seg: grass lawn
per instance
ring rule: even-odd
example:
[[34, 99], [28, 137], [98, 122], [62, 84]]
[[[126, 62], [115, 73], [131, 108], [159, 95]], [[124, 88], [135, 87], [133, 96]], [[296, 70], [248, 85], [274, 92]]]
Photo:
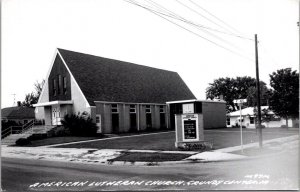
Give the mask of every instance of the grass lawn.
[[[107, 149], [125, 149], [148, 150], [167, 150], [171, 151], [178, 150], [175, 146], [175, 132], [174, 131], [170, 132], [164, 132], [148, 135], [141, 135], [133, 137], [128, 137], [112, 139], [87, 142], [84, 143], [70, 144], [59, 146], [57, 147], [68, 148], [84, 148]], [[240, 132], [238, 128], [225, 128], [223, 129], [217, 129], [205, 130], [204, 133], [205, 140], [213, 142], [214, 149], [218, 149], [228, 147], [236, 146], [240, 145]], [[270, 128], [268, 129], [263, 129], [263, 140], [267, 140], [277, 138], [290, 136], [299, 134], [299, 129], [275, 128]], [[258, 141], [258, 135], [255, 130], [243, 129], [243, 138], [244, 144], [256, 142]]]
[[124, 161], [133, 162], [137, 161], [142, 162], [155, 162], [172, 161], [178, 161], [186, 158], [192, 155], [188, 154], [184, 154], [172, 153], [150, 153], [132, 152], [127, 152], [122, 155], [114, 159], [111, 160], [114, 161]]
[[93, 141], [91, 142], [85, 143], [71, 144], [60, 146], [58, 147], [83, 148], [87, 148], [108, 149], [136, 149], [149, 150], [147, 149], [156, 150], [177, 150], [174, 145], [175, 143], [175, 133], [173, 132], [160, 132], [162, 133], [158, 133], [149, 135], [141, 135], [133, 137], [128, 137], [106, 140]]
[[[64, 136], [52, 137], [34, 140], [33, 140], [30, 142], [32, 143], [25, 146], [32, 147], [44, 146], [47, 145], [60, 144], [72, 142], [82, 141], [98, 139], [105, 138], [109, 138], [123, 136], [140, 135], [150, 133], [154, 133], [152, 132], [142, 131], [144, 132], [133, 133], [129, 133], [111, 134], [95, 136], [84, 136], [80, 137], [76, 136]], [[156, 132], [160, 133], [167, 132], [164, 130], [159, 130]]]
[[31, 141], [31, 144], [26, 145], [26, 147], [33, 147], [49, 145], [56, 144], [72, 142], [79, 141], [90, 140], [95, 139], [99, 139], [104, 137], [87, 137], [69, 136], [61, 136], [59, 137], [52, 137], [43, 139], [35, 140]]

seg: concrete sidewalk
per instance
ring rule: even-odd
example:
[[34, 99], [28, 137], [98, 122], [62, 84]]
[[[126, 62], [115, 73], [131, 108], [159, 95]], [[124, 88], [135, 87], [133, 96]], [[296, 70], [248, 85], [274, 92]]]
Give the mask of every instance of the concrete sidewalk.
[[[242, 153], [241, 150], [241, 146], [233, 146], [235, 147], [231, 147], [200, 153], [191, 156], [186, 160], [198, 160], [202, 162], [223, 161], [239, 160], [249, 158], [248, 154], [246, 157], [246, 153]], [[292, 136], [280, 138], [268, 140], [263, 142], [263, 150], [271, 150], [280, 152], [286, 149], [297, 147], [299, 143], [299, 136], [297, 135], [293, 135], [295, 136]], [[259, 144], [257, 143], [249, 143], [251, 144], [247, 144], [243, 145], [243, 149], [245, 152], [249, 149], [253, 150], [260, 151]], [[240, 152], [240, 154], [233, 154], [237, 152]]]
[[[42, 160], [69, 162], [84, 163], [103, 164], [126, 165], [160, 165], [180, 163], [204, 162], [228, 161], [245, 159], [248, 157], [243, 155], [234, 154], [230, 153], [241, 149], [240, 146], [231, 147], [212, 151], [203, 152], [201, 153], [193, 151], [167, 151], [145, 150], [135, 150], [113, 149], [88, 149], [66, 148], [33, 147], [14, 147], [2, 146], [2, 152], [1, 156], [11, 158], [22, 158]], [[162, 153], [188, 154], [192, 156], [180, 161], [156, 162], [116, 162], [111, 160], [123, 154], [125, 152]], [[281, 147], [291, 146], [288, 143], [298, 144], [299, 135], [281, 138], [264, 141], [265, 147], [274, 147], [272, 143], [276, 143], [276, 147], [281, 151]], [[244, 149], [254, 148], [258, 146], [258, 143], [254, 143], [250, 144], [244, 145]]]
[[[272, 143], [274, 142], [284, 144], [287, 142], [294, 141], [299, 139], [299, 135], [295, 135], [291, 136], [285, 137], [273, 139], [268, 140], [264, 141], [263, 142], [263, 146], [267, 145], [267, 147]], [[233, 146], [235, 147], [221, 148], [223, 149], [213, 150], [216, 152], [222, 152], [226, 153], [233, 152], [241, 150], [241, 146]], [[243, 149], [254, 148], [252, 147], [257, 147], [260, 145], [257, 143], [249, 143], [251, 144], [247, 144], [243, 145]]]

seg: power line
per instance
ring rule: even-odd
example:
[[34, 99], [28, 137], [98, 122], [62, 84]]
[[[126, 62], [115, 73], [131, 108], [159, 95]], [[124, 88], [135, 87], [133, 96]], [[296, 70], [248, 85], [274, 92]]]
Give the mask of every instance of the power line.
[[240, 32], [228, 24], [227, 23], [216, 16], [208, 11], [208, 10], [205, 9], [198, 4], [191, 0], [188, 0], [197, 7], [204, 11], [219, 21], [225, 25], [229, 28], [238, 33], [240, 33]]
[[239, 56], [244, 58], [253, 62], [254, 60], [243, 55], [237, 52], [231, 50], [208, 39], [200, 35], [199, 34], [184, 27], [166, 18], [157, 13], [153, 10], [137, 3], [133, 0], [123, 0], [125, 1], [132, 4], [140, 7], [151, 12], [152, 13], [160, 17], [177, 26], [197, 36], [215, 45], [232, 53]]
[[235, 51], [233, 51], [223, 46], [216, 43], [215, 42], [208, 39], [202, 36], [197, 33], [195, 33], [195, 32], [188, 29], [172, 21], [162, 16], [154, 10], [153, 10], [142, 5], [137, 3], [136, 1], [132, 0], [123, 0], [127, 2], [135, 5], [145, 9], [158, 16], [164, 19], [181, 28], [195, 35], [208, 41], [213, 44], [230, 52], [246, 59], [251, 61], [255, 61], [254, 60], [239, 53]]
[[229, 32], [232, 32], [230, 31], [217, 23], [210, 19], [205, 16], [194, 9], [191, 8], [178, 0], [175, 0], [176, 2], [188, 9], [193, 12], [209, 21], [214, 24]]
[[159, 13], [169, 17], [171, 17], [175, 19], [180, 20], [186, 23], [202, 28], [216, 32], [224, 34], [247, 40], [254, 41], [253, 39], [241, 36], [230, 32], [230, 33], [218, 30], [213, 28], [198, 24], [194, 22], [190, 21], [175, 13], [156, 3], [151, 0], [145, 0], [153, 5], [162, 10], [163, 9], [164, 11], [168, 13], [168, 15], [160, 12]]
[[[196, 24], [190, 21], [175, 13], [166, 8], [159, 4], [154, 2], [151, 0], [144, 0], [148, 2], [149, 2], [153, 5], [160, 10], [162, 10], [167, 13], [163, 13], [152, 9], [147, 6], [147, 9], [151, 9], [150, 10], [162, 15], [181, 21], [193, 26], [193, 27], [197, 27], [200, 30], [218, 39], [223, 42], [227, 43], [227, 44], [232, 46], [233, 47], [239, 51], [234, 51], [237, 52], [244, 49], [239, 47], [234, 44], [230, 43], [230, 42], [223, 39], [218, 36], [214, 35], [214, 34], [202, 29]], [[140, 5], [142, 4], [136, 1], [134, 2]], [[147, 5], [141, 5], [145, 7]]]
[[[240, 52], [245, 52], [245, 56], [246, 55], [250, 54], [242, 48], [222, 38], [211, 33], [208, 30], [221, 33], [228, 35], [230, 35], [236, 37], [253, 42], [254, 40], [249, 38], [234, 34], [216, 30], [215, 29], [211, 30], [212, 29], [202, 25], [200, 25], [184, 18], [178, 14], [173, 12], [170, 10], [155, 2], [151, 0], [144, 0], [148, 2], [149, 2], [157, 8], [162, 11], [167, 13], [168, 15], [165, 16], [167, 16], [181, 21], [193, 26], [194, 27], [196, 27], [203, 32], [210, 35], [227, 44], [231, 46]], [[158, 12], [157, 13], [163, 14], [165, 15], [164, 13]], [[209, 29], [207, 30], [205, 30], [205, 29]], [[201, 29], [202, 27], [203, 29]]]
[[[210, 35], [227, 44], [237, 49], [238, 50], [242, 49], [241, 48], [222, 38], [204, 29], [200, 29], [203, 27], [201, 27], [197, 24], [188, 20], [173, 12], [154, 2], [150, 0], [146, 0], [146, 1], [152, 3], [150, 4], [155, 4], [156, 7], [161, 10], [162, 9], [166, 11], [166, 12], [170, 14], [168, 15], [158, 11], [156, 11], [152, 9], [151, 10], [156, 12], [156, 13], [164, 15], [168, 17], [182, 21], [188, 24], [194, 26], [192, 27], [197, 27], [197, 28], [205, 33]], [[147, 8], [151, 9], [148, 7], [147, 7]], [[145, 6], [144, 4], [143, 6]]]
[[[193, 26], [194, 27], [196, 27], [203, 32], [212, 36], [225, 43], [231, 46], [237, 50], [241, 50], [243, 49], [230, 42], [208, 31], [211, 29], [207, 27], [202, 25], [197, 24], [191, 21], [186, 19], [181, 16], [158, 4], [151, 0], [144, 0], [149, 3], [163, 12], [158, 11], [151, 9], [151, 10], [156, 12], [157, 13], [174, 19], [179, 20]], [[236, 36], [233, 34], [229, 34], [230, 35]], [[149, 8], [150, 9], [148, 5], [147, 8]], [[224, 33], [225, 32], [220, 32], [222, 33]], [[227, 32], [226, 35], [228, 35], [228, 34]], [[140, 3], [139, 3], [140, 5], [142, 4]], [[219, 32], [221, 31], [216, 31], [218, 32]], [[142, 5], [145, 6], [147, 5]], [[204, 30], [207, 29], [209, 30]], [[215, 31], [217, 30], [213, 30]], [[201, 29], [202, 28], [204, 29]]]
[[[247, 37], [243, 35], [241, 35], [242, 33], [238, 30], [227, 23], [205, 9], [198, 4], [191, 0], [188, 0], [197, 7], [204, 11], [222, 23], [229, 28], [239, 34], [231, 33], [235, 36], [243, 39], [248, 40], [254, 41], [254, 39]], [[212, 23], [216, 24], [215, 22]], [[201, 14], [198, 12], [197, 12], [197, 13]], [[179, 0], [175, 0], [177, 1]]]

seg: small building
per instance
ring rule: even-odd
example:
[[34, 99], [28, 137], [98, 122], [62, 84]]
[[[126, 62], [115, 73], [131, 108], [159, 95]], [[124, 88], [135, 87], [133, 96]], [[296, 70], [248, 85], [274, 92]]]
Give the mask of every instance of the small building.
[[[242, 120], [242, 126], [246, 127], [247, 128], [256, 128], [255, 116], [254, 107], [248, 107], [241, 110], [242, 114], [241, 116], [241, 120], [240, 119], [240, 110], [235, 111], [227, 114], [227, 119], [226, 123], [227, 127], [239, 127], [240, 125], [240, 120], [241, 122]], [[269, 106], [261, 106], [262, 116], [265, 112], [268, 117], [268, 120], [264, 120], [262, 117], [262, 125], [267, 128], [274, 127], [280, 127], [286, 125], [286, 120], [275, 115], [273, 111], [269, 110]], [[288, 120], [288, 126], [290, 127], [295, 126], [296, 122], [295, 120], [289, 119]]]
[[167, 101], [180, 100], [195, 99], [194, 95], [176, 72], [169, 71], [125, 62], [72, 51], [61, 49], [57, 49], [51, 66], [48, 72], [38, 103], [34, 105], [36, 108], [36, 118], [45, 120], [45, 125], [61, 125], [61, 121], [66, 114], [73, 114], [84, 113], [89, 115], [98, 126], [98, 132], [105, 133], [113, 133], [126, 132], [132, 130], [140, 131], [147, 129], [154, 129], [171, 128], [166, 104]]
[[226, 102], [221, 100], [215, 101], [217, 100], [198, 100], [195, 99], [191, 100], [173, 101], [167, 102], [170, 112], [170, 121], [171, 127], [175, 127], [175, 115], [186, 114], [193, 114], [195, 113], [203, 115], [203, 128], [205, 129], [216, 128], [225, 128], [226, 126]]
[[3, 122], [13, 121], [18, 124], [22, 125], [27, 123], [30, 121], [35, 119], [35, 117], [34, 108], [30, 107], [18, 106], [14, 106], [16, 107], [10, 107], [1, 109], [1, 118]]
[[194, 99], [192, 100], [187, 100], [175, 101], [167, 102], [168, 107], [170, 112], [170, 122], [171, 126], [175, 126], [175, 147], [185, 149], [191, 150], [192, 149], [201, 150], [204, 145], [205, 147], [205, 140], [204, 129], [219, 128], [226, 128], [226, 101], [198, 100]]

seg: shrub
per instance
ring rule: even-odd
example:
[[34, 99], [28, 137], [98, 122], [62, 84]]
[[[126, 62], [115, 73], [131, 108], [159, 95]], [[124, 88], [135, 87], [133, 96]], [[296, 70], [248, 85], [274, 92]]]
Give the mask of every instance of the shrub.
[[25, 138], [20, 138], [16, 141], [16, 145], [18, 146], [22, 146], [30, 144], [31, 142], [29, 139]]
[[98, 128], [96, 124], [94, 123], [90, 117], [83, 113], [80, 115], [73, 114], [69, 115], [65, 115], [64, 120], [62, 120], [62, 124], [67, 130], [65, 131], [69, 131], [71, 135], [78, 136], [93, 136], [97, 134], [97, 130]]

